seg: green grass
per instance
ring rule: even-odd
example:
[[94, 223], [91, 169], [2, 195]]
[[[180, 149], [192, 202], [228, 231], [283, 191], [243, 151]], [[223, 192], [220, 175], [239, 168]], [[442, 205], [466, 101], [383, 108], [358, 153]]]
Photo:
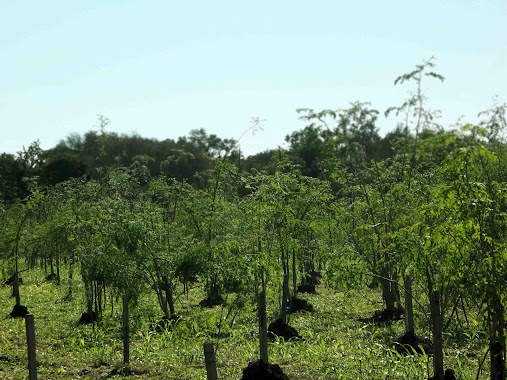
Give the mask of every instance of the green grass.
[[[108, 378], [151, 379], [206, 379], [202, 345], [209, 340], [219, 344], [216, 352], [219, 379], [239, 379], [248, 362], [256, 360], [258, 355], [257, 327], [255, 305], [248, 301], [238, 315], [233, 326], [229, 326], [230, 319], [224, 320], [228, 310], [220, 307], [208, 309], [197, 306], [203, 296], [202, 289], [192, 288], [188, 300], [181, 296], [176, 303], [177, 312], [182, 318], [173, 330], [158, 334], [149, 332], [149, 325], [157, 320], [161, 314], [153, 296], [149, 294], [142, 297], [136, 309], [131, 311], [132, 336], [130, 374], [117, 374], [122, 364], [121, 317], [121, 304], [115, 303], [113, 311], [107, 310], [99, 326], [80, 326], [77, 321], [84, 310], [83, 289], [78, 284], [74, 291], [74, 299], [67, 302], [59, 302], [67, 292], [66, 284], [59, 286], [45, 281], [42, 273], [23, 273], [25, 283], [21, 288], [21, 301], [35, 317], [38, 371], [39, 379], [104, 379]], [[381, 293], [377, 290], [363, 289], [347, 292], [334, 292], [319, 285], [317, 295], [301, 295], [314, 305], [316, 312], [291, 315], [290, 323], [305, 338], [300, 342], [275, 341], [269, 345], [270, 362], [279, 364], [290, 379], [426, 379], [432, 367], [431, 359], [424, 355], [414, 356], [401, 356], [392, 349], [392, 340], [403, 334], [403, 321], [382, 325], [366, 324], [358, 321], [358, 317], [368, 317], [381, 306]], [[24, 320], [6, 318], [15, 303], [10, 296], [11, 288], [1, 285], [0, 290], [0, 379], [22, 379], [28, 376], [26, 353]], [[484, 354], [485, 338], [473, 332], [459, 330], [459, 340], [456, 333], [446, 335], [445, 365], [456, 370], [457, 377], [463, 379], [475, 379], [479, 358]], [[277, 312], [277, 297], [271, 292], [268, 308], [269, 320], [273, 320]], [[221, 319], [221, 331], [223, 338], [216, 339]], [[488, 375], [485, 371], [479, 378], [486, 379]], [[428, 331], [417, 331], [424, 336]]]

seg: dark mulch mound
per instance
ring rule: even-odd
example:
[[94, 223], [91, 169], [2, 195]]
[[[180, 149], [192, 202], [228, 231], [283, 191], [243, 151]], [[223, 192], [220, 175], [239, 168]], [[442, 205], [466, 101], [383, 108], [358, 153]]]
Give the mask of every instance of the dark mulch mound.
[[314, 307], [306, 300], [295, 297], [292, 297], [290, 300], [289, 307], [290, 313], [295, 313], [303, 311], [310, 312], [314, 312]]
[[87, 312], [83, 312], [79, 320], [79, 324], [84, 325], [91, 324], [97, 321], [97, 317], [95, 313], [95, 312], [92, 311], [91, 314]]
[[53, 273], [52, 273], [48, 275], [44, 278], [48, 281], [52, 281], [57, 280], [57, 274]]
[[[4, 283], [6, 285], [13, 285], [14, 279], [14, 275], [13, 275], [7, 279]], [[23, 284], [23, 279], [20, 277], [18, 277], [18, 283], [19, 285]]]
[[206, 307], [211, 308], [215, 306], [226, 306], [227, 304], [225, 300], [224, 300], [222, 296], [218, 296], [218, 297], [209, 298], [209, 297], [199, 302], [199, 305], [202, 307]]
[[123, 367], [113, 368], [109, 374], [106, 378], [112, 377], [115, 376], [130, 376], [135, 374], [135, 371], [127, 366], [121, 366]]
[[404, 317], [404, 310], [400, 309], [390, 310], [384, 309], [375, 311], [372, 317], [366, 318], [359, 318], [358, 320], [364, 323], [381, 323], [402, 320]]
[[318, 285], [320, 284], [320, 280], [322, 277], [321, 273], [316, 271], [313, 271], [309, 273], [305, 276], [306, 283], [314, 285]]
[[247, 367], [243, 369], [243, 373], [242, 380], [288, 380], [288, 377], [277, 364], [273, 364], [265, 363], [259, 360], [255, 362], [251, 363]]
[[[444, 375], [444, 380], [457, 380], [457, 378], [455, 376], [454, 370], [450, 369], [446, 369]], [[431, 377], [427, 380], [439, 380], [434, 377]]]
[[157, 323], [150, 325], [149, 331], [152, 332], [154, 331], [158, 333], [162, 333], [166, 331], [171, 331], [179, 320], [180, 320], [180, 317], [173, 315], [174, 316], [167, 317], [165, 316], [160, 320]]
[[297, 289], [298, 293], [317, 294], [315, 285], [313, 284], [308, 283], [303, 285], [304, 284], [299, 285]]
[[24, 318], [26, 314], [28, 314], [29, 313], [27, 307], [28, 306], [19, 305], [15, 305], [13, 308], [12, 312], [8, 315], [11, 317], [14, 318]]
[[397, 352], [401, 354], [406, 354], [410, 355], [415, 353], [420, 354], [425, 353], [429, 355], [433, 354], [433, 344], [429, 339], [417, 336], [414, 332], [408, 332], [394, 341], [393, 344]]
[[282, 321], [280, 318], [272, 322], [268, 327], [268, 333], [272, 338], [276, 336], [281, 338], [285, 341], [294, 340], [298, 340], [301, 338], [298, 333], [296, 329], [286, 323], [282, 323]]

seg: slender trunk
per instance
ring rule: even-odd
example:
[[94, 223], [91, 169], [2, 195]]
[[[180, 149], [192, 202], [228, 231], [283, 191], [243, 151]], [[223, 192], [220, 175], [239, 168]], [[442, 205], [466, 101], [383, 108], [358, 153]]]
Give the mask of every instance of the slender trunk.
[[95, 286], [96, 305], [96, 311], [97, 315], [102, 315], [102, 292], [101, 285], [97, 282]]
[[57, 255], [56, 262], [56, 268], [57, 274], [56, 272], [57, 278], [57, 285], [60, 285], [60, 255]]
[[[372, 264], [373, 272], [374, 274], [378, 273], [377, 266], [378, 268], [377, 259], [377, 254], [374, 250], [373, 256], [373, 260]], [[374, 288], [376, 288], [380, 285], [378, 276], [373, 275], [372, 278], [371, 286]]]
[[104, 283], [102, 287], [103, 297], [103, 305], [102, 309], [104, 313], [105, 312], [107, 307], [107, 289], [105, 284]]
[[165, 318], [169, 318], [170, 314], [169, 315], [168, 303], [166, 298], [163, 293], [165, 292], [165, 280], [163, 275], [162, 278], [162, 282], [160, 285], [158, 280], [157, 278], [157, 283], [155, 287], [157, 297], [161, 308]]
[[173, 317], [175, 316], [174, 300], [173, 299], [172, 288], [167, 276], [165, 275], [161, 278], [163, 279], [166, 296], [166, 311], [167, 309], [167, 305], [169, 308], [170, 316]]
[[74, 259], [72, 254], [71, 254], [69, 263], [68, 282], [68, 293], [66, 297], [68, 298], [68, 300], [72, 299], [73, 297], [73, 277], [74, 263]]
[[13, 294], [15, 297], [17, 307], [21, 304], [20, 300], [19, 283], [19, 267], [17, 251], [16, 249], [15, 264], [15, 271], [13, 281]]
[[74, 256], [75, 255], [71, 254], [69, 266], [69, 279], [72, 280], [73, 278], [74, 262]]
[[287, 311], [288, 307], [289, 287], [289, 274], [285, 273], [283, 277], [282, 293], [281, 312], [280, 318], [281, 318], [283, 324], [287, 324]]
[[296, 258], [296, 253], [294, 249], [292, 252], [292, 266], [293, 292], [293, 296], [294, 298], [297, 297], [297, 277]]
[[17, 306], [21, 305], [20, 299], [19, 284], [19, 276], [17, 266], [16, 264], [16, 269], [13, 280], [13, 295], [15, 296], [16, 304]]
[[412, 284], [413, 278], [409, 275], [405, 275], [404, 281], [405, 295], [404, 299], [405, 303], [405, 333], [414, 333], [414, 326], [413, 309], [412, 288]]
[[93, 305], [92, 298], [89, 298], [87, 301], [87, 311], [90, 316], [94, 315], [93, 314]]
[[399, 280], [397, 272], [394, 272], [392, 276], [391, 286], [391, 290], [396, 301], [397, 306], [398, 310], [403, 310], [403, 306], [401, 302], [401, 300], [399, 286], [398, 280]]
[[382, 288], [383, 295], [383, 299], [385, 303], [386, 310], [394, 311], [396, 309], [395, 305], [396, 301], [396, 298], [392, 290], [392, 281], [390, 281], [389, 275], [386, 269], [381, 272], [381, 277], [380, 281]]
[[93, 293], [94, 310], [98, 318], [99, 314], [98, 302], [97, 287], [97, 283], [95, 280], [92, 284]]

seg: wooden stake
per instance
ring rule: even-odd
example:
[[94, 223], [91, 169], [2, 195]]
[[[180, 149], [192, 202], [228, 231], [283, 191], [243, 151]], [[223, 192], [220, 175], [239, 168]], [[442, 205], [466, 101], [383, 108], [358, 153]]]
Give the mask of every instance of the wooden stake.
[[434, 378], [440, 380], [444, 378], [443, 350], [443, 322], [441, 313], [440, 296], [439, 291], [433, 291], [430, 301], [431, 313], [432, 327], [434, 346], [433, 366], [434, 370]]
[[129, 364], [130, 355], [129, 346], [129, 322], [128, 299], [128, 295], [124, 293], [123, 300], [123, 348], [124, 358], [123, 362], [125, 366]]
[[259, 300], [259, 328], [260, 350], [260, 360], [266, 364], [269, 363], [268, 358], [268, 349], [267, 326], [267, 322], [266, 299], [266, 286], [265, 282], [264, 273], [262, 269], [261, 274], [262, 289]]
[[26, 314], [25, 316], [26, 328], [26, 332], [28, 352], [28, 362], [29, 376], [29, 380], [37, 380], [36, 357], [35, 337], [34, 318], [32, 314]]
[[207, 380], [218, 380], [216, 365], [216, 357], [215, 355], [213, 343], [205, 343], [204, 345], [204, 349], [205, 363], [207, 375]]

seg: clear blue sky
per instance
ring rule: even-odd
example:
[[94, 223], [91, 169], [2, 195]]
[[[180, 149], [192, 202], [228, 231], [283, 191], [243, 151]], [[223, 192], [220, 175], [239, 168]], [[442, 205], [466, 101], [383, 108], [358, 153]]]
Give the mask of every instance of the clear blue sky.
[[[241, 141], [241, 148], [247, 154], [283, 145], [285, 135], [304, 126], [296, 114], [296, 108], [343, 108], [353, 101], [369, 101], [379, 112], [402, 102], [409, 88], [393, 84], [395, 77], [410, 70], [425, 58], [436, 56], [437, 71], [447, 77], [444, 83], [428, 83], [425, 87], [432, 107], [442, 110], [444, 127], [457, 121], [460, 115], [473, 122], [478, 112], [491, 105], [493, 96], [498, 95], [501, 102], [507, 101], [507, 0], [346, 1], [332, 0], [211, 1], [45, 0], [0, 0], [0, 152], [15, 152], [39, 138], [44, 149], [49, 148], [71, 133], [83, 133], [96, 127], [97, 113], [110, 117], [109, 131], [124, 133], [136, 132], [142, 136], [161, 139], [183, 137], [190, 129], [203, 128], [222, 137], [238, 138], [248, 126], [251, 117], [264, 118], [263, 129], [253, 136], [247, 133]], [[396, 118], [378, 120], [382, 133], [396, 126]]]

